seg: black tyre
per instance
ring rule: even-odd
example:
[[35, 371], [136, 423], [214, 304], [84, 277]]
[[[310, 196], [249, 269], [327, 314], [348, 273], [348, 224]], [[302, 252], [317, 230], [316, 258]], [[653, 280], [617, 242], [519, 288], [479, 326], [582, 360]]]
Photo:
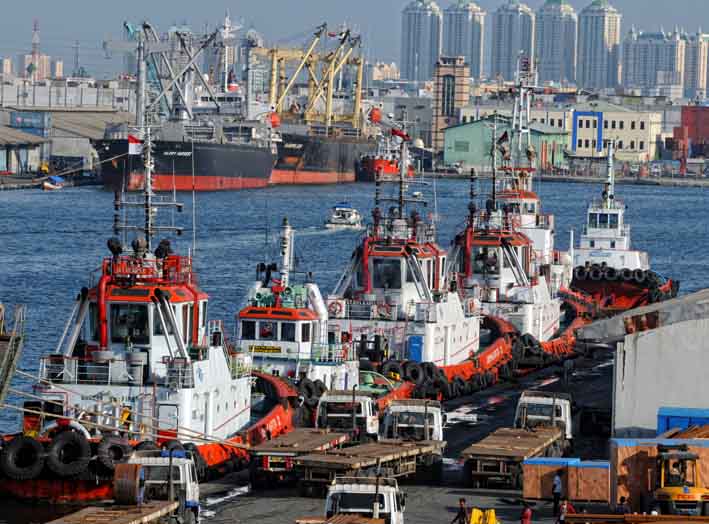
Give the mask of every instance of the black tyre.
[[633, 272], [631, 269], [627, 268], [623, 268], [620, 272], [620, 279], [626, 282], [629, 282], [633, 280]]
[[453, 392], [456, 397], [465, 395], [466, 384], [464, 380], [460, 376], [456, 376], [452, 382]]
[[436, 391], [441, 393], [444, 399], [449, 399], [453, 398], [453, 393], [451, 383], [444, 377], [438, 376], [434, 384]]
[[97, 459], [107, 470], [114, 471], [116, 464], [126, 462], [132, 453], [134, 451], [127, 440], [114, 437], [105, 437], [99, 444], [97, 448]]
[[425, 381], [426, 377], [421, 365], [419, 363], [412, 361], [407, 361], [404, 366], [404, 375], [406, 379], [417, 384], [421, 384]]
[[24, 436], [17, 436], [4, 446], [0, 459], [0, 468], [6, 477], [16, 480], [28, 480], [36, 478], [41, 472], [45, 464], [44, 450], [41, 444], [33, 438]]
[[593, 267], [592, 267], [588, 274], [588, 278], [591, 280], [596, 281], [600, 281], [603, 277], [603, 271], [600, 267], [596, 266], [595, 266]]
[[193, 443], [187, 443], [184, 445], [184, 449], [192, 454], [195, 465], [195, 469], [197, 473], [198, 481], [201, 482], [206, 482], [208, 475], [208, 465], [206, 461], [201, 454], [199, 450], [198, 446]]
[[393, 360], [387, 360], [382, 366], [381, 374], [385, 376], [389, 376], [392, 372], [393, 373], [401, 377], [405, 376], [404, 375], [402, 364], [400, 362]]
[[319, 379], [318, 379], [313, 382], [313, 384], [315, 389], [315, 393], [318, 399], [326, 392], [329, 390], [323, 381]]
[[606, 267], [603, 275], [605, 280], [610, 281], [614, 281], [618, 280], [619, 276], [618, 272], [615, 268], [611, 267]]
[[423, 362], [421, 366], [426, 376], [427, 380], [433, 381], [436, 378], [437, 368], [434, 363], [428, 362]]
[[151, 441], [143, 441], [136, 445], [135, 450], [138, 451], [155, 451], [160, 449], [160, 448], [155, 442]]
[[585, 281], [588, 275], [588, 270], [583, 266], [577, 266], [574, 270], [573, 276], [575, 280], [581, 281]]
[[637, 269], [633, 271], [633, 280], [638, 284], [642, 284], [644, 283], [646, 279], [646, 275], [645, 271], [638, 269]]
[[179, 440], [175, 439], [166, 442], [162, 445], [162, 449], [164, 450], [171, 451], [169, 450], [178, 451], [184, 451], [185, 449], [183, 445]]
[[299, 386], [299, 394], [303, 397], [305, 405], [311, 408], [317, 407], [318, 400], [314, 383], [309, 379], [305, 378], [300, 381]]
[[48, 467], [52, 472], [61, 477], [68, 477], [76, 475], [83, 472], [88, 466], [91, 456], [91, 450], [89, 442], [83, 434], [71, 430], [64, 431], [56, 435], [48, 447], [46, 463]]

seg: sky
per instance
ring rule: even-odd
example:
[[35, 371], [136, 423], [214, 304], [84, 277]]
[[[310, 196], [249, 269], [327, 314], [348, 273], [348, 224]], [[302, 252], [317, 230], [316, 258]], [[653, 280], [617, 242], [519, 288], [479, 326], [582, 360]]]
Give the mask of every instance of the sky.
[[[33, 0], [27, 1], [5, 0], [13, 5], [6, 5], [0, 20], [0, 56], [14, 57], [30, 50], [33, 19], [39, 20], [43, 53], [64, 58], [66, 71], [70, 71], [73, 63], [73, 44], [79, 40], [81, 64], [99, 77], [113, 70], [115, 64], [105, 58], [100, 46], [103, 40], [120, 37], [122, 22], [127, 19], [134, 22], [148, 20], [160, 30], [173, 24], [186, 22], [195, 29], [202, 29], [207, 23], [213, 26], [221, 21], [227, 8], [234, 20], [241, 20], [247, 27], [252, 25], [264, 35], [268, 42], [283, 45], [302, 45], [307, 38], [308, 31], [325, 21], [334, 26], [346, 22], [360, 31], [366, 44], [368, 57], [398, 62], [400, 41], [400, 12], [409, 0], [95, 0]], [[656, 30], [661, 26], [668, 30], [677, 25], [693, 33], [700, 27], [709, 32], [709, 0], [610, 0], [623, 14], [623, 34], [634, 24], [639, 29]], [[478, 0], [479, 5], [489, 13], [506, 0]], [[591, 0], [569, 0], [578, 11]], [[527, 0], [531, 8], [538, 8], [545, 0]], [[451, 0], [440, 0], [438, 4], [445, 8]]]

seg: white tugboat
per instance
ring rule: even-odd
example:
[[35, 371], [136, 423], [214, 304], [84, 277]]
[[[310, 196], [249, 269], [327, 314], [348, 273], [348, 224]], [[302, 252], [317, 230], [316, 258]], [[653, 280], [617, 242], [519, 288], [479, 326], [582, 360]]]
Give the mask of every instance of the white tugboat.
[[[362, 242], [354, 251], [350, 262], [328, 300], [331, 333], [354, 341], [360, 358], [374, 362], [381, 362], [385, 359], [400, 361], [405, 360], [417, 363], [431, 363], [442, 366], [463, 362], [478, 351], [480, 322], [479, 312], [473, 309], [466, 310], [455, 288], [454, 279], [449, 278], [450, 269], [446, 252], [435, 242], [435, 225], [425, 221], [415, 208], [407, 216], [406, 205], [426, 205], [422, 199], [406, 199], [405, 190], [406, 171], [402, 166], [398, 181], [398, 198], [382, 198], [380, 194], [382, 181], [377, 180], [372, 224]], [[379, 206], [386, 201], [393, 204], [385, 214]], [[407, 157], [407, 142], [403, 140], [401, 158]]]
[[325, 227], [329, 229], [342, 229], [359, 230], [364, 229], [363, 220], [362, 216], [359, 211], [346, 202], [342, 202], [335, 205], [332, 209], [330, 215], [325, 223]]
[[572, 287], [588, 294], [601, 301], [604, 308], [611, 310], [623, 310], [641, 306], [676, 296], [679, 284], [665, 278], [650, 270], [648, 252], [632, 249], [630, 227], [625, 221], [625, 204], [615, 196], [614, 153], [614, 142], [609, 144], [607, 178], [600, 199], [592, 201], [588, 207], [585, 225], [580, 240], [580, 246], [574, 250], [574, 267]]
[[[281, 266], [260, 264], [257, 268], [257, 281], [252, 285], [247, 298], [247, 304], [238, 314], [239, 335], [238, 344], [242, 349], [252, 355], [254, 368], [266, 373], [314, 384], [318, 398], [326, 389], [348, 389], [359, 383], [358, 361], [347, 340], [337, 339], [328, 330], [328, 311], [317, 284], [308, 279], [303, 282], [294, 282], [292, 278], [294, 271], [293, 229], [284, 218], [280, 238]], [[314, 396], [307, 395], [306, 401]]]

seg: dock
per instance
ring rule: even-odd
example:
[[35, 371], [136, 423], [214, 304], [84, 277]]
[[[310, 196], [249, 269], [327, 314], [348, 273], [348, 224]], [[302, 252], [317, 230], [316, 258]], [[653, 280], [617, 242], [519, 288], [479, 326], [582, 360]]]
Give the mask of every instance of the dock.
[[163, 502], [153, 502], [137, 506], [121, 506], [89, 507], [52, 521], [46, 524], [146, 524], [154, 522], [176, 510], [179, 506], [179, 502]]
[[16, 306], [13, 317], [13, 324], [11, 330], [7, 330], [5, 324], [5, 315], [4, 307], [0, 302], [0, 405], [3, 405], [12, 379], [20, 357], [24, 341], [25, 333], [25, 321], [26, 311], [25, 306]]

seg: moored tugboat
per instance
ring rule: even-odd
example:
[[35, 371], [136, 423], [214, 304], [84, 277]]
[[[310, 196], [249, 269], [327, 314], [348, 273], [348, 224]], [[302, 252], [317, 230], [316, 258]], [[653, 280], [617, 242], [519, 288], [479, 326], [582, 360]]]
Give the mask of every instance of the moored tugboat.
[[[6, 478], [0, 485], [0, 491], [17, 497], [62, 502], [80, 502], [111, 498], [113, 471], [118, 463], [127, 461], [134, 450], [165, 449], [193, 451], [200, 480], [211, 471], [223, 471], [246, 464], [245, 444], [253, 440], [250, 423], [252, 375], [250, 355], [227, 343], [221, 322], [208, 320], [208, 295], [199, 288], [191, 257], [175, 254], [168, 238], [153, 245], [153, 237], [159, 234], [181, 234], [182, 229], [155, 224], [158, 209], [168, 207], [181, 209], [181, 205], [168, 197], [158, 199], [151, 191], [152, 162], [150, 132], [146, 131], [145, 163], [146, 183], [143, 198], [129, 199], [124, 195], [116, 194], [114, 229], [116, 236], [107, 241], [111, 256], [103, 260], [96, 283], [81, 291], [55, 351], [41, 358], [39, 377], [22, 409], [24, 416], [22, 434], [7, 437], [0, 458], [0, 468]], [[145, 209], [144, 223], [129, 225], [130, 209]], [[274, 435], [284, 431], [290, 423], [286, 418], [266, 429]], [[137, 233], [126, 252], [129, 232]]]
[[611, 314], [676, 297], [679, 287], [679, 282], [664, 277], [651, 270], [647, 252], [631, 249], [630, 226], [625, 223], [625, 205], [621, 199], [616, 198], [613, 160], [614, 144], [610, 143], [608, 153], [608, 177], [603, 189], [601, 199], [592, 201], [588, 207], [586, 224], [580, 239], [580, 246], [574, 250], [574, 268], [572, 288], [592, 296], [606, 314]]

